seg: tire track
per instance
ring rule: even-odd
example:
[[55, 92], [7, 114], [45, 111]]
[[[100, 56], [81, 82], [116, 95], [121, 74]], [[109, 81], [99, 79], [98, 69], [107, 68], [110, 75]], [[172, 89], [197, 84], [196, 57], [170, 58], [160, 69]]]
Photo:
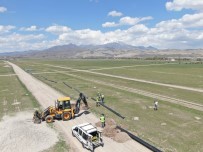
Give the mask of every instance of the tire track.
[[69, 74], [64, 72], [56, 71], [57, 72], [70, 76], [87, 81], [88, 81], [100, 84], [101, 85], [109, 86], [114, 88], [129, 92], [138, 94], [149, 97], [154, 98], [172, 103], [173, 103], [184, 106], [185, 107], [201, 111], [203, 111], [203, 106], [202, 104], [198, 104], [193, 102], [180, 99], [174, 98], [173, 98], [166, 96], [149, 92], [137, 89], [127, 87], [118, 85], [111, 83], [107, 82], [109, 83], [103, 81], [91, 79], [85, 78], [82, 77], [74, 74]]
[[144, 67], [151, 66], [162, 65], [175, 64], [177, 63], [164, 63], [162, 64], [154, 64], [140, 65], [126, 66], [112, 67], [108, 67], [93, 69], [89, 69], [89, 71], [93, 71], [106, 70], [117, 69], [126, 68], [130, 67], [128, 68], [135, 67]]
[[194, 88], [190, 87], [182, 86], [170, 84], [166, 84], [158, 82], [149, 81], [141, 79], [131, 78], [126, 77], [122, 76], [114, 75], [103, 73], [96, 72], [87, 70], [74, 69], [72, 68], [61, 66], [57, 66], [49, 64], [41, 64], [43, 65], [53, 67], [59, 68], [72, 70], [77, 72], [92, 73], [90, 74], [100, 75], [113, 78], [117, 78], [125, 80], [129, 80], [132, 81], [145, 83], [150, 84], [162, 86], [174, 88], [185, 90], [197, 92], [203, 93], [203, 89]]
[[7, 115], [8, 108], [7, 110], [6, 106], [7, 108], [7, 103], [8, 103], [6, 99], [4, 97], [3, 101], [3, 105], [4, 109], [3, 107], [4, 115], [4, 116]]
[[12, 104], [15, 108], [16, 112], [20, 112], [21, 111], [19, 106], [17, 106], [21, 103], [20, 102], [19, 103], [15, 97], [13, 104]]

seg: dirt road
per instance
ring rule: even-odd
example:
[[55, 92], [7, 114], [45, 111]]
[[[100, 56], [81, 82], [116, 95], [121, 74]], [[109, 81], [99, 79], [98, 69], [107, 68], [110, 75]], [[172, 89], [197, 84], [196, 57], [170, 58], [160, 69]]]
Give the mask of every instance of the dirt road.
[[[13, 68], [15, 72], [18, 76], [21, 81], [39, 102], [44, 108], [54, 104], [55, 99], [64, 95], [58, 92], [52, 88], [33, 77], [14, 64], [10, 63], [9, 63]], [[76, 152], [81, 151], [88, 151], [84, 149], [83, 150], [82, 146], [76, 138], [72, 137], [72, 135], [71, 130], [72, 126], [86, 122], [90, 122], [90, 123], [94, 124], [98, 122], [98, 118], [93, 115], [92, 113], [78, 117], [73, 120], [65, 122], [63, 121], [57, 121], [54, 123], [59, 130], [63, 133], [67, 141], [70, 146], [71, 150]], [[127, 142], [122, 143], [118, 143], [109, 138], [105, 137], [104, 138], [104, 147], [99, 147], [94, 150], [97, 152], [110, 152], [114, 151], [119, 152], [135, 152], [133, 151], [140, 152], [146, 152], [150, 151], [150, 150], [136, 142], [132, 140], [128, 140]]]

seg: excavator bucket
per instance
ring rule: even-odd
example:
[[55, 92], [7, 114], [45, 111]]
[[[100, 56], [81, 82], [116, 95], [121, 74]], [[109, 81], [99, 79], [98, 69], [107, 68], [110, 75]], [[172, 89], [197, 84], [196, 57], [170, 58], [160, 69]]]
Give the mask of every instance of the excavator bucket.
[[40, 112], [37, 110], [36, 110], [33, 115], [33, 121], [34, 123], [39, 124], [41, 123], [42, 119]]
[[81, 99], [85, 105], [85, 107], [89, 108], [88, 107], [87, 98], [83, 93], [80, 93], [79, 95]]
[[80, 107], [81, 99], [85, 105], [85, 110], [88, 110], [89, 109], [87, 101], [87, 97], [82, 93], [79, 93], [79, 97], [76, 102], [75, 107], [75, 114], [78, 114], [80, 111]]

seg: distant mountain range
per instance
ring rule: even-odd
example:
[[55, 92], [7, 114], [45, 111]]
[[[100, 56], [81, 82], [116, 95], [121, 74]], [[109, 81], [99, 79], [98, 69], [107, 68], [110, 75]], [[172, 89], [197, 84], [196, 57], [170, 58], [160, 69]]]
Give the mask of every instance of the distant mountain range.
[[130, 45], [120, 42], [115, 42], [113, 43], [109, 43], [101, 45], [80, 45], [70, 44], [66, 45], [56, 46], [43, 50], [33, 50], [21, 52], [17, 52], [3, 53], [0, 54], [1, 57], [11, 57], [28, 58], [32, 57], [33, 58], [127, 58], [146, 57], [163, 56], [170, 57], [202, 57], [203, 55], [203, 49], [187, 50], [167, 49], [169, 50], [160, 50], [151, 46], [146, 47], [142, 46], [134, 46]]

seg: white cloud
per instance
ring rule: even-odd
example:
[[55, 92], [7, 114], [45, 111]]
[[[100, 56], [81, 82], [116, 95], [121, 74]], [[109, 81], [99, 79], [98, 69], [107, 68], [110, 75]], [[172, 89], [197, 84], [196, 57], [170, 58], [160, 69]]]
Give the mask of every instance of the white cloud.
[[54, 40], [56, 41], [58, 45], [61, 44], [67, 44], [72, 43], [80, 45], [83, 44], [83, 45], [88, 44], [103, 44], [105, 43], [121, 41], [127, 44], [134, 45], [148, 46], [150, 45], [159, 48], [187, 48], [191, 47], [196, 48], [203, 47], [201, 41], [203, 41], [203, 30], [199, 31], [200, 30], [192, 30], [192, 31], [180, 28], [176, 28], [172, 29], [164, 30], [162, 26], [151, 28], [149, 28], [143, 24], [137, 24], [125, 30], [118, 29], [113, 31], [106, 32], [102, 32], [98, 30], [97, 31], [89, 29], [75, 30], [69, 30], [69, 31], [62, 34], [59, 34], [58, 39]]
[[23, 42], [27, 41], [40, 40], [46, 37], [42, 34], [34, 35], [35, 34], [25, 35], [16, 33], [12, 33], [12, 34], [2, 37], [0, 37], [0, 41], [3, 42]]
[[114, 11], [109, 12], [108, 15], [109, 16], [115, 17], [119, 17], [123, 15], [122, 13], [114, 10]]
[[78, 45], [83, 44], [100, 44], [102, 41], [103, 37], [103, 33], [100, 31], [99, 30], [97, 31], [89, 29], [85, 29], [81, 30], [76, 30], [74, 31], [72, 30], [68, 32], [64, 33], [60, 35], [59, 36], [58, 40], [66, 44], [69, 43], [80, 44]]
[[203, 13], [198, 13], [196, 14], [187, 14], [183, 16], [180, 20], [180, 22], [182, 22], [185, 27], [203, 27]]
[[167, 10], [181, 11], [183, 9], [190, 9], [203, 11], [203, 0], [174, 0], [171, 2], [167, 2], [166, 5]]
[[148, 32], [149, 29], [144, 25], [142, 24], [136, 24], [138, 25], [133, 25], [135, 26], [131, 27], [128, 29], [127, 30], [128, 33], [144, 33]]
[[142, 21], [154, 19], [150, 16], [141, 18], [134, 18], [127, 16], [122, 18], [121, 18], [119, 22], [120, 25], [134, 25]]
[[29, 27], [23, 27], [19, 29], [22, 31], [27, 31], [31, 32], [35, 31], [44, 30], [41, 28], [36, 27], [38, 26], [33, 25]]
[[112, 22], [107, 22], [103, 24], [102, 23], [102, 27], [114, 27], [126, 25], [134, 25], [139, 23], [140, 22], [153, 19], [151, 16], [144, 17], [140, 18], [135, 17], [135, 18], [127, 16], [120, 18], [119, 22], [118, 23]]
[[134, 18], [127, 16], [122, 18], [121, 18], [119, 22], [121, 26], [122, 25], [133, 25], [138, 23], [139, 22], [139, 18]]
[[83, 44], [102, 44], [110, 42], [121, 41], [122, 41], [128, 44], [139, 45], [149, 45], [149, 42], [147, 37], [142, 37], [145, 35], [146, 35], [149, 30], [145, 25], [141, 24], [138, 24], [126, 30], [121, 30], [119, 29], [114, 31], [106, 32], [97, 31], [89, 29], [77, 30], [71, 30], [62, 34], [59, 35], [58, 39], [57, 39], [59, 43], [64, 44], [72, 43], [80, 45]]
[[115, 27], [119, 25], [114, 22], [104, 22], [106, 23], [102, 24], [102, 27]]
[[71, 30], [70, 28], [66, 26], [54, 25], [55, 26], [50, 26], [44, 30], [47, 32], [49, 32], [55, 34], [59, 34], [67, 32]]
[[[51, 47], [56, 45], [60, 45], [72, 43], [79, 45], [95, 44], [102, 44], [112, 42], [116, 42], [121, 41], [127, 44], [139, 46], [148, 46], [150, 45], [159, 48], [198, 48], [203, 47], [202, 40], [203, 42], [203, 30], [187, 30], [182, 27], [177, 29], [174, 24], [173, 28], [165, 27], [164, 23], [159, 23], [156, 27], [150, 28], [143, 24], [137, 24], [130, 27], [124, 30], [118, 29], [106, 32], [103, 32], [99, 30], [85, 29], [77, 30], [73, 30], [68, 27], [58, 25], [56, 29], [52, 26], [45, 28], [47, 32], [48, 30], [56, 36], [56, 38], [51, 40], [47, 39], [46, 35], [42, 34], [21, 34], [15, 33], [0, 35], [0, 50], [14, 51], [18, 50], [43, 49]], [[184, 16], [182, 18], [178, 20], [184, 20]]]
[[47, 47], [46, 46], [46, 45], [38, 47], [40, 45], [36, 45], [43, 42], [42, 40], [46, 37], [42, 34], [41, 34], [33, 35], [35, 34], [25, 35], [16, 33], [12, 33], [12, 34], [1, 36], [0, 37], [0, 48], [1, 52], [21, 51], [29, 50], [40, 49]]
[[178, 19], [174, 19], [165, 21], [163, 21], [157, 24], [156, 27], [161, 27], [166, 29], [170, 29], [185, 28], [196, 28], [203, 27], [203, 13], [199, 13], [195, 14], [185, 14], [182, 18]]
[[0, 33], [4, 33], [9, 32], [14, 29], [15, 29], [15, 26], [9, 25], [6, 26], [0, 25]]
[[3, 13], [7, 11], [7, 8], [5, 7], [0, 6], [0, 13]]

